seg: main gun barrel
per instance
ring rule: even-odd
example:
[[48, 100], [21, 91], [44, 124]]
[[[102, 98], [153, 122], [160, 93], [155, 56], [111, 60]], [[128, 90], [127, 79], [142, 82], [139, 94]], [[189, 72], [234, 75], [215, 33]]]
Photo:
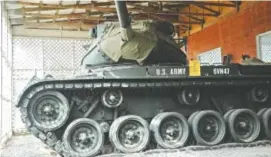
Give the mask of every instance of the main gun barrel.
[[115, 3], [118, 17], [120, 25], [120, 27], [121, 37], [123, 41], [129, 41], [133, 39], [134, 35], [134, 33], [131, 27], [131, 25], [129, 17], [128, 10], [126, 4], [126, 2], [124, 1], [115, 0]]
[[118, 17], [120, 24], [120, 25], [122, 28], [126, 28], [130, 27], [130, 24], [128, 10], [126, 4], [126, 2], [124, 1], [115, 0], [115, 3]]

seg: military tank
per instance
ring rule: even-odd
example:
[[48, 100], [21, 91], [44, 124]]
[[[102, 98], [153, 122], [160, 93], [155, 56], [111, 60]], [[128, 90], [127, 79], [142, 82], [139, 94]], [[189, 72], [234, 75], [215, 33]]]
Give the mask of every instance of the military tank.
[[141, 21], [131, 22], [126, 5], [124, 1], [115, 1], [119, 22], [106, 24], [103, 33], [97, 35], [97, 31], [93, 30], [92, 34], [96, 39], [89, 48], [89, 52], [82, 60], [83, 72], [77, 77], [66, 79], [35, 79], [31, 81], [22, 93], [17, 104], [21, 112], [21, 117], [30, 133], [34, 135], [63, 156], [80, 157], [87, 157], [112, 153], [132, 153], [160, 149], [178, 149], [187, 146], [202, 146], [211, 147], [226, 143], [243, 143], [247, 144], [260, 140], [271, 140], [271, 102], [269, 97], [271, 76], [270, 65], [262, 64], [253, 65], [249, 64], [201, 65], [196, 61], [187, 62], [186, 55], [179, 48], [172, 36], [174, 29], [173, 24], [162, 21]]

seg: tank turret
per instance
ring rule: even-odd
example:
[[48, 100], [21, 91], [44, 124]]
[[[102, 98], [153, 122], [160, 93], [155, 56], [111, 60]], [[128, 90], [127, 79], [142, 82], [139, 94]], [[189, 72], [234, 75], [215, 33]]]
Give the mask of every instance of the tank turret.
[[119, 22], [110, 23], [106, 23], [103, 33], [100, 37], [97, 37], [96, 42], [93, 42], [93, 45], [89, 51], [89, 52], [84, 58], [82, 64], [85, 65], [93, 65], [111, 63], [136, 62], [141, 65], [146, 64], [176, 63], [183, 65], [187, 64], [186, 63], [186, 57], [185, 53], [180, 50], [179, 45], [175, 42], [173, 38], [174, 30], [174, 25], [166, 21], [157, 21], [149, 20], [133, 21], [132, 23], [129, 17], [127, 6], [125, 1], [115, 1]]

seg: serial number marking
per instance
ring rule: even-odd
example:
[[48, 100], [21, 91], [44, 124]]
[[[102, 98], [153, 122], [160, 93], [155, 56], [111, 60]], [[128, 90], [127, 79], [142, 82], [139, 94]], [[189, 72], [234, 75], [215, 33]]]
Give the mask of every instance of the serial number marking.
[[213, 70], [213, 74], [216, 75], [229, 75], [230, 73], [230, 68], [214, 68]]
[[167, 73], [165, 68], [161, 68], [163, 69], [156, 69], [156, 75], [162, 76], [167, 75], [185, 75], [186, 71], [186, 69], [184, 68], [170, 68], [169, 73], [170, 74]]

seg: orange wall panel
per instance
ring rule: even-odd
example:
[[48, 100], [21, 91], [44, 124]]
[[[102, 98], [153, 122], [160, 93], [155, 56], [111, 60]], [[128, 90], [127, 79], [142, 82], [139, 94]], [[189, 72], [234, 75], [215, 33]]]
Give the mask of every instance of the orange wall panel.
[[188, 37], [188, 59], [196, 59], [198, 54], [218, 47], [222, 48], [222, 55], [233, 54], [233, 62], [240, 62], [242, 54], [247, 54], [253, 57], [257, 56], [256, 55], [256, 36], [269, 30], [271, 30], [271, 2], [257, 2], [252, 5], [244, 10], [234, 14], [226, 18], [219, 20], [217, 23], [205, 28], [201, 31], [195, 33], [189, 36]]

